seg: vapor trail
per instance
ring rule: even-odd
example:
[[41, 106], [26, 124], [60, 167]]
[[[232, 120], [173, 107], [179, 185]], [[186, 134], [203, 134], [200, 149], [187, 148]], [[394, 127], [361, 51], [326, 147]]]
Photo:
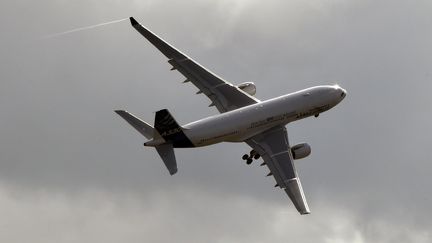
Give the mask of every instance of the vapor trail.
[[87, 30], [103, 26], [120, 22], [127, 20], [129, 18], [125, 18], [117, 20], [116, 20], [98, 24], [89, 26], [83, 27], [78, 28], [62, 32], [49, 35], [40, 38], [42, 39], [46, 39], [53, 38], [64, 35], [80, 31]]

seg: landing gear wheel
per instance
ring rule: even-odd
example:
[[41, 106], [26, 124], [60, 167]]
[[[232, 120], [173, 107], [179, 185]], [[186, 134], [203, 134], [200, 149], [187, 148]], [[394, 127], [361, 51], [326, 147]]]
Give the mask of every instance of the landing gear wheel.
[[246, 163], [249, 165], [254, 161], [250, 158], [248, 158]]
[[319, 113], [318, 113], [314, 115], [316, 118], [319, 116]]
[[246, 154], [245, 153], [242, 157], [243, 160], [247, 160], [249, 157], [250, 156]]
[[255, 160], [259, 159], [261, 156], [259, 154], [255, 154], [254, 157]]

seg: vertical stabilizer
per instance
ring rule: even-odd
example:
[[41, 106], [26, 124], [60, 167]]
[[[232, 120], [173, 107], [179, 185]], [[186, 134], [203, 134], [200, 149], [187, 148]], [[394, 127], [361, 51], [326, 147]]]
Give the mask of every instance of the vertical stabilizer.
[[182, 127], [180, 126], [172, 116], [167, 109], [164, 109], [156, 112], [155, 119], [154, 128], [167, 143], [171, 143], [174, 147], [179, 148], [194, 147], [193, 143], [190, 140], [185, 134]]

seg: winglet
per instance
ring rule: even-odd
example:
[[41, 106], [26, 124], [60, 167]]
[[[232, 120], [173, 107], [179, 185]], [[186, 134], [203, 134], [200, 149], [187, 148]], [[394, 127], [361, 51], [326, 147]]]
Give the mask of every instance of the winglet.
[[139, 25], [139, 23], [132, 17], [130, 17], [130, 19], [132, 26]]
[[137, 21], [132, 17], [130, 17], [131, 25], [142, 35], [151, 43], [158, 49], [167, 57], [170, 59], [177, 58], [188, 58], [187, 56], [176, 49], [168, 43], [146, 28]]
[[301, 184], [300, 179], [298, 177], [285, 181], [286, 186], [285, 191], [288, 195], [292, 201], [294, 205], [300, 214], [304, 215], [305, 214], [310, 214], [310, 210], [305, 197], [304, 194]]

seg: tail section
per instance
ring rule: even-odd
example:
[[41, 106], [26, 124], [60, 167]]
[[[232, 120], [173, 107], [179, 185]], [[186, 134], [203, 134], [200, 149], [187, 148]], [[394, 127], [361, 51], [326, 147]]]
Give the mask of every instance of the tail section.
[[178, 172], [177, 166], [173, 145], [168, 143], [166, 143], [155, 147], [158, 153], [162, 159], [168, 170], [171, 176]]
[[124, 119], [139, 132], [145, 137], [148, 139], [153, 139], [154, 137], [154, 128], [150, 125], [128, 112], [123, 110], [116, 110], [115, 112], [119, 115]]
[[178, 124], [172, 116], [167, 109], [164, 109], [156, 112], [154, 128], [162, 137], [167, 143], [171, 143], [174, 147], [179, 148], [194, 147], [193, 143], [190, 140], [184, 133], [182, 128]]
[[132, 126], [145, 137], [150, 140], [143, 145], [147, 146], [151, 146], [155, 147], [171, 175], [175, 174], [178, 170], [174, 151], [175, 147], [179, 148], [194, 147], [193, 143], [190, 140], [184, 133], [182, 127], [177, 123], [168, 110], [164, 109], [156, 112], [155, 119], [154, 128], [150, 125], [128, 112], [123, 110], [116, 110], [115, 112], [128, 122]]

